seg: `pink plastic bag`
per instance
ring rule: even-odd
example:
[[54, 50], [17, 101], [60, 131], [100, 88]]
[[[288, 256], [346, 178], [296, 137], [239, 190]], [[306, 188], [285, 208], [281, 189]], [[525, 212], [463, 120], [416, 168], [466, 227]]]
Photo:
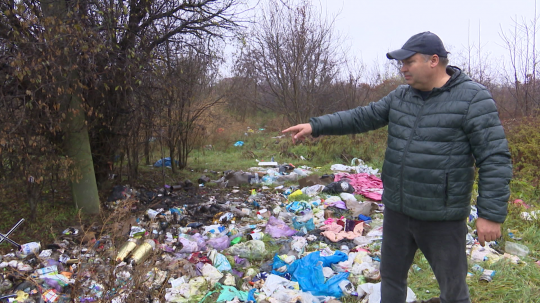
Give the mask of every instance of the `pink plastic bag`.
[[281, 220], [271, 216], [268, 221], [265, 231], [266, 233], [275, 238], [284, 237], [288, 237], [294, 235], [297, 231], [291, 228]]

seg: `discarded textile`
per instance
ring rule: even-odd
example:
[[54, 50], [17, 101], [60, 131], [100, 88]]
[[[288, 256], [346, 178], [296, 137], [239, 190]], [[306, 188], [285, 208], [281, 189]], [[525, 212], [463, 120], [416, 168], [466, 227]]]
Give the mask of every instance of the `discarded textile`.
[[382, 180], [376, 176], [365, 173], [355, 174], [341, 173], [335, 174], [335, 181], [339, 181], [343, 179], [348, 179], [350, 184], [354, 187], [356, 194], [359, 194], [376, 201], [381, 201], [382, 196], [383, 188]]
[[329, 224], [322, 226], [320, 229], [325, 231], [320, 233], [333, 242], [337, 242], [342, 240], [346, 238], [346, 239], [353, 240], [354, 238], [362, 236], [363, 228], [363, 222], [348, 220], [342, 225], [340, 225], [340, 221], [343, 224], [343, 221], [340, 220], [337, 222], [333, 222]]

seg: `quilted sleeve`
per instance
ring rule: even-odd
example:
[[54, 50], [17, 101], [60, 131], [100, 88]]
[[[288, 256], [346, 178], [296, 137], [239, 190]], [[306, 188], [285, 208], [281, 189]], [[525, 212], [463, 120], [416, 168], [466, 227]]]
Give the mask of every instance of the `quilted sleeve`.
[[312, 118], [309, 121], [312, 127], [312, 134], [315, 138], [321, 135], [341, 135], [366, 132], [368, 131], [377, 129], [387, 125], [391, 101], [395, 97], [396, 91], [395, 90], [377, 102], [373, 102], [366, 106], [362, 107], [358, 107], [350, 110], [337, 112], [335, 113]]
[[499, 118], [498, 112], [494, 101], [490, 93], [483, 87], [473, 98], [465, 118], [463, 128], [469, 139], [469, 141], [479, 172], [477, 208], [479, 217], [496, 222], [504, 222], [507, 214], [507, 205], [510, 194], [509, 184], [512, 177], [512, 163], [507, 140]]

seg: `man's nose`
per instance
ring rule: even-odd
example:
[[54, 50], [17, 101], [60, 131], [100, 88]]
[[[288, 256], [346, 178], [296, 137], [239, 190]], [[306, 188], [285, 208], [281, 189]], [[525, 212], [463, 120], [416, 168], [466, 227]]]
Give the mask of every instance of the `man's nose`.
[[406, 65], [404, 64], [402, 64], [400, 70], [402, 73], [406, 72], [407, 70]]

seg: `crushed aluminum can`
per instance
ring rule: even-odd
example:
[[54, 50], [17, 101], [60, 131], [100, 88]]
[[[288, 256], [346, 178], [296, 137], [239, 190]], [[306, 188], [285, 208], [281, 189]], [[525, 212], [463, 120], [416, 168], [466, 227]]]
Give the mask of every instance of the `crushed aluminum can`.
[[492, 281], [494, 276], [496, 272], [493, 270], [484, 270], [479, 280], [482, 281], [490, 282]]
[[117, 262], [122, 261], [134, 250], [137, 245], [137, 243], [133, 241], [126, 241], [123, 246], [119, 249], [117, 254], [116, 259]]

